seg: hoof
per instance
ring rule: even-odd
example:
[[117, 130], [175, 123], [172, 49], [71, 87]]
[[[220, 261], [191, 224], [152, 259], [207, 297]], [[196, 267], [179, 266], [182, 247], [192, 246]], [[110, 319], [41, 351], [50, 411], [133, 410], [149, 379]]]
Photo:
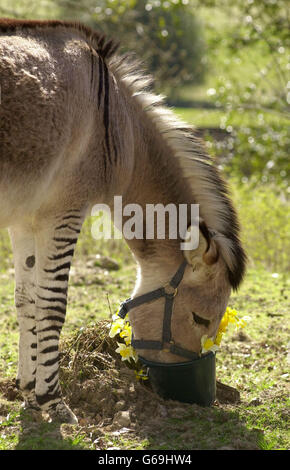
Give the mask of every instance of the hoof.
[[37, 403], [35, 398], [33, 399], [27, 399], [21, 404], [21, 408], [25, 411], [33, 410], [34, 411], [41, 411], [41, 409], [39, 405]]
[[36, 409], [31, 407], [22, 406], [21, 417], [23, 421], [23, 423], [27, 423], [31, 424], [32, 422], [37, 423], [39, 423], [43, 421], [43, 417], [42, 413], [40, 409]]
[[41, 409], [37, 404], [36, 402], [29, 400], [30, 401], [26, 400], [21, 404], [21, 416], [23, 420], [23, 422], [29, 423], [33, 422], [37, 423], [42, 421], [42, 413]]
[[55, 422], [73, 424], [78, 424], [78, 420], [77, 418], [67, 405], [63, 402], [59, 402], [56, 406], [51, 409], [47, 410], [48, 413], [50, 418], [50, 422]]

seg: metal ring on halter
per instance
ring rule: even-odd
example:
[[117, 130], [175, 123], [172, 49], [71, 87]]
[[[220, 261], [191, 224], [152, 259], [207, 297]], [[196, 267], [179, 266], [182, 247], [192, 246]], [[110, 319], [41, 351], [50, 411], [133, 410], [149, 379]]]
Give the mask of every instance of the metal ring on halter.
[[[167, 283], [162, 287], [164, 287], [165, 295], [169, 295], [174, 297], [176, 296], [178, 292], [178, 288], [176, 287], [175, 289], [169, 282]], [[166, 289], [167, 287], [168, 289], [168, 287], [174, 290], [171, 292], [167, 292]]]

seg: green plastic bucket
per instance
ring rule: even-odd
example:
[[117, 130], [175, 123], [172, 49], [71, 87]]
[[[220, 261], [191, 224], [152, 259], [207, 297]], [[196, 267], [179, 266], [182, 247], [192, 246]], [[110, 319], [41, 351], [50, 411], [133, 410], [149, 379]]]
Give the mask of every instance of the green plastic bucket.
[[215, 354], [211, 351], [189, 362], [175, 363], [159, 363], [147, 360], [139, 356], [140, 361], [148, 367], [147, 371], [153, 390], [163, 398], [188, 403], [194, 403], [203, 406], [211, 406], [215, 400], [216, 394], [216, 367]]

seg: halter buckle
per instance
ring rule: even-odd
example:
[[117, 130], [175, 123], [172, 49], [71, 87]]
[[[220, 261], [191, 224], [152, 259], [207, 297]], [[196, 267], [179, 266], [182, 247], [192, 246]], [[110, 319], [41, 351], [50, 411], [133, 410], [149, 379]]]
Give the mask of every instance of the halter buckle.
[[165, 343], [162, 349], [163, 352], [171, 352], [171, 345], [174, 345], [175, 343], [173, 339], [169, 340], [171, 341]]
[[118, 312], [118, 316], [123, 319], [125, 318], [128, 312], [128, 308], [126, 304], [126, 302], [130, 300], [130, 298], [127, 299], [120, 304], [120, 307]]
[[[170, 283], [166, 283], [164, 286], [164, 289], [165, 295], [174, 297], [176, 296], [178, 292], [178, 288], [176, 287], [175, 289]], [[165, 289], [170, 288], [171, 290], [171, 292], [169, 292]]]

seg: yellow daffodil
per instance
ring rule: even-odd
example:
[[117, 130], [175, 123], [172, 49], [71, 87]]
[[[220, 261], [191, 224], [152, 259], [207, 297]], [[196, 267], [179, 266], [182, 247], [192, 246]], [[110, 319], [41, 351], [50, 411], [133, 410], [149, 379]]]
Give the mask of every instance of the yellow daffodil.
[[131, 345], [132, 331], [131, 327], [128, 322], [124, 325], [124, 326], [122, 331], [119, 333], [120, 337], [124, 339], [126, 345]]
[[218, 345], [216, 345], [213, 338], [208, 338], [208, 336], [207, 335], [203, 335], [201, 339], [202, 353], [209, 352], [207, 351], [211, 351], [216, 352], [214, 351], [218, 350]]
[[118, 314], [113, 315], [111, 327], [108, 335], [112, 338], [118, 335], [123, 339], [125, 343], [117, 343], [119, 347], [115, 350], [121, 355], [123, 361], [133, 359], [136, 363], [137, 359], [137, 355], [131, 344], [132, 330], [129, 322], [128, 315], [123, 319], [118, 316]]
[[[125, 343], [121, 343], [117, 342], [118, 347], [115, 351], [121, 355], [122, 361], [130, 361], [131, 359], [136, 363], [138, 360], [138, 356], [135, 350], [131, 345], [132, 333], [132, 329], [129, 320], [128, 315], [123, 319], [118, 316], [118, 314], [114, 314], [112, 320], [112, 324], [110, 329], [109, 336], [112, 338], [118, 335], [123, 339]], [[135, 370], [135, 373], [137, 380], [146, 380], [149, 378], [142, 368], [141, 370]]]
[[122, 331], [122, 324], [116, 321], [112, 324], [110, 331], [109, 330], [109, 335], [112, 339], [114, 337]]
[[229, 323], [234, 324], [238, 328], [244, 328], [246, 325], [246, 317], [240, 319], [237, 315], [237, 311], [228, 307], [221, 321], [215, 338], [209, 338], [205, 334], [201, 339], [201, 343], [202, 351], [200, 352], [204, 353], [208, 351], [218, 351], [223, 335], [227, 330]]
[[215, 339], [215, 343], [217, 346], [221, 346], [220, 345], [222, 339], [223, 333], [219, 331], [218, 332]]
[[122, 361], [133, 359], [136, 363], [137, 361], [137, 355], [135, 351], [132, 346], [127, 346], [126, 344], [120, 343], [116, 343], [118, 344], [118, 348], [116, 350], [121, 356], [122, 357]]
[[119, 314], [114, 314], [112, 320], [111, 329], [110, 327], [109, 336], [112, 338], [119, 334], [124, 328], [125, 323], [125, 319], [120, 318], [118, 315]]
[[142, 369], [138, 371], [136, 369], [135, 371], [135, 375], [137, 380], [148, 380], [149, 378], [145, 371]]

